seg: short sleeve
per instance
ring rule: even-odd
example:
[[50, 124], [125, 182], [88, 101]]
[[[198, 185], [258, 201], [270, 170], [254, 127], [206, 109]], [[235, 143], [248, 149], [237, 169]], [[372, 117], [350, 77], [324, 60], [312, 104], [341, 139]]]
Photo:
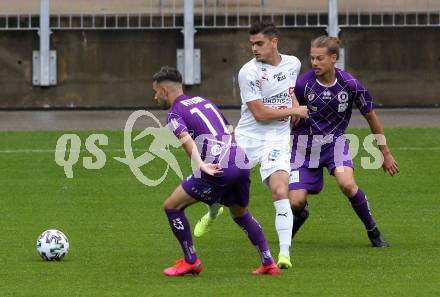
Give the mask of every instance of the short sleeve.
[[296, 85], [294, 91], [296, 97], [300, 105], [305, 105], [307, 104], [307, 100], [305, 98], [305, 83], [301, 76], [300, 76], [298, 80], [296, 81]]
[[177, 138], [183, 132], [188, 130], [187, 126], [183, 118], [178, 114], [174, 112], [170, 112], [167, 117], [167, 124], [169, 128], [174, 134]]
[[374, 109], [374, 105], [373, 100], [368, 90], [356, 79], [352, 81], [352, 85], [354, 97], [354, 102], [360, 111], [362, 115], [366, 115]]
[[240, 89], [240, 92], [243, 103], [246, 103], [253, 100], [262, 99], [262, 84], [261, 80], [258, 76], [256, 71], [249, 70], [247, 67], [243, 67], [240, 71], [238, 76], [238, 80]]
[[294, 81], [293, 86], [296, 87], [296, 82], [298, 78], [300, 71], [301, 67], [301, 63], [299, 59], [295, 57], [293, 62], [294, 66], [293, 68], [289, 69], [289, 77], [292, 79], [293, 83]]

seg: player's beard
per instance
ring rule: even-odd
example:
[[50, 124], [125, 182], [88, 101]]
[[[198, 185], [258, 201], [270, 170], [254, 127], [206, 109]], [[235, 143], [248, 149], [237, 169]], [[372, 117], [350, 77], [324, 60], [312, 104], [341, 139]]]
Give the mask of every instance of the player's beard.
[[159, 98], [157, 101], [157, 103], [160, 109], [165, 110], [166, 110], [170, 108], [170, 105], [167, 100]]

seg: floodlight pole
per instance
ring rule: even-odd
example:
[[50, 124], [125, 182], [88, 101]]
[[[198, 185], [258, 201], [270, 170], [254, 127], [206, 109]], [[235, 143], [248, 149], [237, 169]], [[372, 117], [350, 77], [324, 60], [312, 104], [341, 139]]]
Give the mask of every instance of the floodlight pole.
[[[338, 22], [338, 0], [328, 0], [328, 26], [327, 31], [329, 36], [332, 37], [338, 37], [340, 30], [340, 28]], [[343, 70], [345, 69], [345, 49], [342, 47], [340, 47], [340, 54], [336, 66], [337, 67]]]
[[40, 38], [40, 86], [49, 86], [49, 63], [50, 41], [50, 30], [49, 26], [50, 12], [50, 5], [49, 0], [41, 0], [40, 15], [40, 32], [39, 30]]
[[193, 85], [201, 83], [201, 53], [200, 49], [194, 49], [194, 36], [196, 32], [194, 24], [194, 0], [184, 0], [184, 27], [182, 31], [184, 38], [184, 49], [177, 49], [177, 68], [181, 73], [183, 77], [183, 84], [188, 85]]
[[184, 0], [184, 27], [183, 31], [184, 37], [184, 71], [183, 76], [184, 80], [184, 84], [189, 85], [194, 85], [194, 36], [195, 32], [194, 25], [194, 0]]
[[40, 40], [40, 46], [39, 51], [33, 51], [33, 84], [39, 86], [47, 86], [56, 85], [56, 52], [50, 50], [50, 37], [51, 33], [50, 26], [50, 0], [40, 0], [40, 15], [39, 19], [40, 23], [40, 27], [38, 32]]
[[329, 4], [328, 9], [328, 29], [327, 29], [329, 37], [338, 37], [338, 36], [340, 29], [338, 25], [338, 0], [329, 0], [328, 3]]

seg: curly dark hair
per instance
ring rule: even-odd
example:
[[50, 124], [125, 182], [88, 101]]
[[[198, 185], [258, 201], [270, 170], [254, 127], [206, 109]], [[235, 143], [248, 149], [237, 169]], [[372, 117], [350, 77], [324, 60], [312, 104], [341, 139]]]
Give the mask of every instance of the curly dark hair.
[[154, 82], [159, 83], [165, 81], [169, 81], [173, 82], [182, 83], [182, 76], [179, 71], [175, 68], [168, 66], [162, 66], [160, 70], [154, 74], [152, 78]]

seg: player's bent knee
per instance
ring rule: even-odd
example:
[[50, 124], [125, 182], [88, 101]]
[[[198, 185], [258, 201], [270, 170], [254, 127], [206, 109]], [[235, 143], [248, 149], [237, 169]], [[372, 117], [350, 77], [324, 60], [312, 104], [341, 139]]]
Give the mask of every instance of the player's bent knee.
[[282, 199], [286, 199], [288, 196], [288, 194], [287, 185], [280, 184], [278, 185], [272, 189], [271, 188], [272, 193], [272, 197], [274, 201]]
[[345, 184], [340, 184], [339, 186], [342, 192], [348, 197], [353, 197], [356, 193], [358, 189], [358, 186], [354, 183], [343, 183]]
[[291, 201], [291, 204], [292, 208], [297, 209], [302, 209], [304, 206], [306, 202], [306, 199], [302, 200], [295, 200]]
[[306, 203], [307, 199], [308, 191], [304, 189], [299, 189], [297, 190], [291, 190], [289, 193], [289, 200], [290, 198], [292, 208], [296, 209], [300, 209], [303, 208]]
[[163, 204], [163, 206], [164, 210], [173, 209], [179, 209], [178, 205], [172, 200], [171, 199], [167, 199]]

